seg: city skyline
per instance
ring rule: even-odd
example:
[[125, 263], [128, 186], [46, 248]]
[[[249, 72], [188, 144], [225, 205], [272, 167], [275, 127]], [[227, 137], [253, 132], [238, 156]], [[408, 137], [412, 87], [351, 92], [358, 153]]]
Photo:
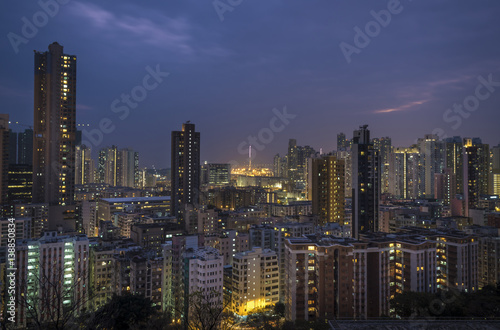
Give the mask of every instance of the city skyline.
[[6, 31], [0, 57], [5, 65], [0, 76], [0, 97], [4, 109], [0, 116], [0, 324], [7, 328], [68, 329], [297, 329], [419, 327], [461, 329], [500, 328], [500, 136], [498, 132], [500, 96], [500, 46], [494, 41], [500, 33], [500, 4], [487, 0], [478, 4], [445, 0], [316, 1], [214, 0], [204, 3], [193, 0], [161, 3], [126, 0], [115, 3], [75, 0], [40, 0], [5, 4], [0, 28]]
[[[408, 147], [438, 127], [448, 136], [477, 137], [494, 147], [500, 142], [495, 129], [498, 116], [499, 47], [492, 41], [500, 30], [500, 26], [491, 23], [500, 12], [500, 6], [492, 1], [477, 4], [448, 2], [442, 4], [402, 1], [395, 8], [388, 8], [391, 1], [365, 4], [325, 3], [318, 7], [296, 2], [275, 4], [242, 2], [230, 11], [218, 12], [211, 3], [201, 6], [192, 2], [164, 5], [135, 5], [128, 1], [112, 7], [106, 4], [72, 1], [49, 12], [47, 22], [36, 27], [36, 34], [24, 36], [23, 26], [44, 10], [38, 3], [11, 3], [1, 24], [5, 36], [0, 56], [8, 64], [0, 80], [0, 97], [12, 122], [32, 125], [33, 97], [32, 50], [47, 51], [47, 45], [55, 41], [64, 46], [65, 52], [78, 55], [77, 124], [91, 124], [90, 129], [95, 129], [107, 117], [116, 128], [96, 146], [92, 146], [93, 153], [106, 146], [129, 147], [141, 153], [141, 167], [169, 167], [169, 133], [190, 119], [203, 136], [202, 161], [222, 163], [234, 160], [244, 165], [248, 153], [242, 154], [240, 145], [270, 126], [271, 120], [285, 110], [295, 116], [265, 141], [263, 150], [258, 150], [254, 163], [271, 163], [275, 153], [285, 154], [289, 138], [297, 139], [299, 145], [308, 145], [326, 152], [336, 149], [336, 135], [342, 131], [351, 139], [350, 133], [360, 125], [368, 124], [373, 137], [390, 136], [394, 146]], [[148, 74], [146, 96], [133, 109], [120, 99], [122, 93], [129, 94], [138, 86], [142, 86]], [[474, 97], [479, 102], [476, 111], [449, 112], [446, 121], [442, 118], [456, 103], [474, 105]], [[356, 26], [362, 29], [356, 52], [346, 56], [347, 44], [355, 47]], [[378, 33], [364, 29], [377, 20], [381, 26]], [[378, 15], [390, 9], [394, 11], [389, 18]], [[359, 47], [367, 33], [369, 42], [365, 47]], [[9, 126], [18, 132], [26, 128], [14, 124]], [[84, 30], [77, 27], [82, 24], [89, 27]], [[14, 34], [24, 39], [15, 39]]]

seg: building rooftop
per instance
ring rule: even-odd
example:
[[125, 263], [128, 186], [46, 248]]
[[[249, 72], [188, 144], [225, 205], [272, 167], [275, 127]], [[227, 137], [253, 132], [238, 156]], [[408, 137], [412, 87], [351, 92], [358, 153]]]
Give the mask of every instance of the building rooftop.
[[272, 255], [276, 256], [276, 252], [270, 249], [263, 249], [259, 247], [253, 247], [252, 250], [236, 253], [234, 256], [236, 259], [247, 256], [254, 253], [259, 253], [263, 256], [272, 256]]
[[155, 202], [170, 201], [170, 196], [162, 196], [160, 197], [146, 197], [116, 198], [105, 198], [101, 200], [108, 202], [109, 203], [136, 203], [151, 202]]
[[300, 238], [292, 238], [286, 239], [292, 244], [313, 244], [319, 246], [331, 246], [335, 245], [352, 246], [352, 243], [358, 242], [357, 240], [348, 238], [340, 238], [328, 235], [305, 235]]
[[208, 247], [203, 247], [195, 249], [191, 248], [188, 248], [185, 253], [185, 258], [191, 259], [210, 260], [220, 259], [221, 257], [219, 252], [217, 249], [207, 246]]

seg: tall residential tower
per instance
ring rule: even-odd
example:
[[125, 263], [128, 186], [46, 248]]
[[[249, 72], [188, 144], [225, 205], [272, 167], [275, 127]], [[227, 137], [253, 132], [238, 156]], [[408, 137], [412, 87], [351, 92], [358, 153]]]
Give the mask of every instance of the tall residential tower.
[[346, 226], [344, 210], [345, 206], [344, 197], [345, 190], [344, 185], [345, 161], [332, 155], [328, 155], [311, 158], [312, 184], [311, 191], [313, 214], [318, 215], [321, 226], [327, 223], [335, 222]]
[[55, 42], [49, 45], [49, 50], [45, 52], [35, 52], [34, 91], [33, 166], [33, 203], [49, 203], [49, 215], [48, 230], [79, 230], [76, 220], [76, 210], [74, 204], [76, 115], [76, 56], [64, 54], [62, 46]]
[[181, 219], [185, 204], [198, 204], [198, 200], [200, 184], [200, 133], [195, 131], [195, 125], [189, 121], [182, 125], [182, 131], [172, 131], [171, 144], [171, 214]]
[[9, 166], [8, 162], [9, 158], [9, 140], [10, 136], [9, 129], [9, 114], [0, 114], [0, 156], [1, 154], [0, 163], [0, 203], [5, 203], [7, 200], [7, 192], [8, 170]]
[[353, 237], [358, 238], [360, 233], [371, 231], [371, 232], [378, 231], [379, 208], [380, 190], [380, 163], [378, 151], [370, 140], [370, 131], [367, 129], [368, 125], [363, 125], [359, 130], [355, 130], [353, 134], [352, 153], [352, 229]]
[[76, 56], [64, 54], [62, 46], [55, 42], [49, 46], [49, 52], [35, 52], [34, 114], [33, 178], [33, 203], [48, 203], [52, 205], [69, 205], [73, 204], [75, 175], [74, 169], [75, 157], [76, 111]]

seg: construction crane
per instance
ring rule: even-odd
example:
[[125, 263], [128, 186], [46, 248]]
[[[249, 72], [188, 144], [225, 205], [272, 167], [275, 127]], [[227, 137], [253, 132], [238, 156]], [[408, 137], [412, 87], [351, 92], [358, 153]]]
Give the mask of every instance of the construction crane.
[[17, 125], [25, 127], [29, 127], [28, 128], [33, 130], [33, 126], [31, 125], [23, 124], [16, 121], [17, 122], [13, 122], [9, 121], [9, 125]]
[[[16, 122], [9, 121], [9, 125], [17, 125], [29, 128], [29, 129], [33, 129], [33, 126], [31, 125], [20, 123], [16, 121]], [[77, 124], [77, 127], [86, 127], [84, 126], [90, 127], [90, 124]]]

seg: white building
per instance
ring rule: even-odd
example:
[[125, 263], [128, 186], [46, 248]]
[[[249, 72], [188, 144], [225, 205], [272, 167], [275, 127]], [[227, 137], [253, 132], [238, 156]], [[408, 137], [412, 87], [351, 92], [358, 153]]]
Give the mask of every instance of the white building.
[[233, 257], [233, 277], [231, 308], [233, 312], [239, 315], [246, 315], [254, 309], [273, 305], [279, 301], [279, 273], [278, 258], [276, 252], [269, 249], [255, 248], [249, 251], [238, 253]]
[[223, 258], [216, 249], [209, 247], [203, 247], [195, 249], [187, 249], [184, 255], [184, 293], [183, 298], [189, 296], [188, 301], [184, 300], [184, 320], [190, 320], [190, 313], [193, 313], [193, 308], [210, 305], [211, 308], [223, 308]]
[[86, 235], [58, 236], [56, 232], [45, 232], [42, 238], [18, 241], [16, 249], [17, 283], [17, 304], [16, 323], [24, 326], [35, 318], [38, 318], [40, 322], [52, 322], [62, 315], [63, 309], [70, 307], [77, 313], [87, 308], [89, 301], [88, 289], [89, 267], [89, 241]]

